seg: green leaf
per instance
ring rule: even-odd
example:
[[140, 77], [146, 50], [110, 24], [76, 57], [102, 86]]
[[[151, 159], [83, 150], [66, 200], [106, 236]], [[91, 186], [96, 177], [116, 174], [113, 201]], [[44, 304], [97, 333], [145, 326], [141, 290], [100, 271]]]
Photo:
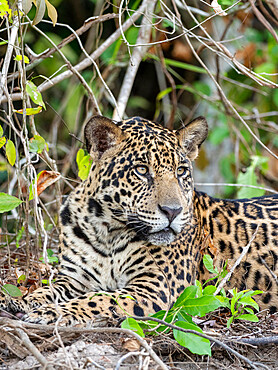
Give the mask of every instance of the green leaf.
[[23, 225], [17, 234], [16, 239], [16, 247], [19, 248], [19, 242], [22, 237], [24, 231], [24, 227]]
[[158, 100], [158, 101], [162, 99], [162, 98], [168, 94], [173, 91], [173, 88], [171, 87], [166, 88], [165, 90], [159, 91], [161, 92], [157, 95], [156, 100]]
[[248, 313], [253, 315], [254, 313], [254, 311], [249, 307], [244, 307], [245, 311], [248, 312]]
[[[22, 55], [15, 55], [17, 56], [13, 59], [16, 61], [21, 61], [22, 59]], [[25, 64], [29, 64], [30, 62], [29, 58], [28, 57], [24, 55], [24, 62]]]
[[213, 311], [218, 308], [223, 306], [223, 304], [214, 296], [203, 296], [199, 298], [187, 299], [183, 304], [183, 306], [187, 313], [193, 316], [199, 316], [201, 317], [208, 313]]
[[189, 64], [175, 60], [165, 58], [164, 61], [167, 66], [169, 65], [170, 66], [176, 67], [187, 70], [192, 71], [197, 73], [201, 73], [205, 74], [207, 73], [205, 69], [194, 65], [193, 64]]
[[83, 149], [79, 149], [76, 155], [76, 160], [78, 167], [80, 164], [80, 163], [84, 157], [85, 155], [85, 151]]
[[256, 304], [255, 300], [250, 297], [242, 297], [238, 302], [238, 304], [240, 304], [244, 306], [246, 305], [250, 306], [254, 308], [258, 311], [259, 311], [259, 307], [257, 303]]
[[[176, 315], [174, 310], [172, 309], [168, 311], [162, 310], [159, 311], [154, 314], [148, 315], [152, 318], [156, 318], [164, 321], [168, 323], [172, 323], [174, 320]], [[156, 332], [160, 332], [164, 331], [168, 332], [170, 329], [166, 326], [162, 324], [161, 325], [158, 323], [150, 320], [146, 322], [143, 322], [147, 324], [147, 327], [145, 328], [151, 329], [158, 326], [159, 324], [159, 326], [156, 330]], [[145, 325], [142, 323], [139, 324], [143, 327]]]
[[[59, 261], [57, 256], [53, 256], [54, 252], [50, 249], [47, 249], [47, 255], [48, 263], [58, 263]], [[43, 262], [44, 263], [45, 263], [44, 259], [45, 258], [41, 257], [38, 259]]]
[[[35, 108], [27, 108], [26, 110], [26, 114], [27, 116], [31, 115], [35, 115], [41, 113], [42, 109], [42, 106], [39, 106]], [[19, 109], [21, 110], [14, 110], [14, 112], [21, 114], [23, 114], [23, 109]]]
[[0, 213], [7, 212], [15, 208], [23, 202], [19, 199], [15, 197], [5, 193], [0, 193]]
[[0, 148], [4, 146], [6, 142], [6, 138], [5, 137], [1, 137], [0, 140]]
[[37, 86], [31, 81], [27, 81], [26, 86], [26, 90], [28, 94], [34, 103], [38, 105], [44, 107], [42, 108], [46, 109], [45, 105], [43, 101], [41, 93], [38, 90]]
[[179, 311], [177, 315], [178, 320], [180, 321], [184, 321], [189, 323], [194, 324], [191, 316], [187, 314], [185, 310], [183, 309], [179, 310]]
[[232, 316], [232, 318], [231, 316], [227, 322], [227, 328], [229, 328], [232, 323], [234, 319], [234, 316]]
[[248, 291], [245, 293], [244, 293], [243, 297], [247, 297], [261, 294], [264, 292], [260, 290], [254, 290], [256, 291], [252, 290], [250, 290]]
[[21, 297], [22, 295], [22, 291], [21, 293], [20, 289], [15, 286], [11, 284], [6, 284], [2, 286], [2, 292], [3, 290], [4, 294], [7, 294], [13, 297]]
[[228, 265], [228, 260], [227, 260], [224, 265], [220, 274], [219, 273], [219, 278], [221, 279], [225, 278], [228, 273], [227, 267]]
[[215, 127], [211, 132], [209, 136], [209, 140], [212, 144], [217, 146], [217, 145], [221, 144], [226, 137], [229, 137], [230, 133], [228, 126], [217, 126], [219, 127]]
[[211, 95], [211, 91], [210, 87], [206, 83], [199, 81], [195, 81], [193, 84], [194, 88], [199, 92], [204, 95], [210, 96]]
[[[193, 353], [195, 353], [201, 355], [207, 355], [211, 356], [211, 351], [210, 344], [209, 340], [201, 337], [196, 334], [190, 333], [185, 333], [175, 329], [173, 329], [173, 333], [174, 337], [179, 344], [187, 348]], [[202, 333], [202, 331], [200, 328], [193, 324], [187, 323], [183, 321], [179, 321], [175, 323], [175, 326], [177, 326], [184, 329], [193, 330]]]
[[197, 285], [197, 290], [196, 295], [197, 297], [201, 297], [203, 295], [203, 291], [201, 282], [197, 280], [195, 282], [196, 287]]
[[205, 296], [206, 295], [213, 295], [215, 292], [217, 288], [215, 287], [217, 286], [212, 285], [208, 285], [210, 286], [205, 287], [203, 291], [203, 295]]
[[173, 306], [173, 308], [181, 307], [184, 305], [185, 301], [191, 298], [194, 298], [196, 294], [197, 290], [197, 287], [195, 286], [188, 286], [183, 292], [177, 299]]
[[92, 160], [89, 154], [85, 154], [85, 152], [83, 149], [79, 149], [79, 150], [77, 153], [76, 160], [78, 167], [78, 176], [83, 180], [87, 179], [88, 176], [91, 168], [92, 162]]
[[22, 274], [22, 276], [21, 274], [17, 280], [18, 285], [21, 281], [25, 281], [26, 279], [26, 275]]
[[278, 89], [275, 89], [273, 95], [273, 100], [277, 108], [278, 108]]
[[243, 320], [245, 320], [253, 322], [258, 322], [259, 320], [257, 316], [253, 314], [244, 314], [237, 316], [236, 319]]
[[[243, 184], [256, 186], [260, 186], [257, 181], [258, 180], [257, 176], [255, 172], [256, 168], [261, 169], [267, 164], [268, 158], [260, 156], [251, 156], [252, 160], [250, 166], [246, 169], [245, 173], [239, 173], [237, 181], [238, 184]], [[242, 187], [238, 192], [237, 196], [242, 199], [247, 198], [255, 197], [264, 195], [265, 194], [265, 190], [261, 189]]]
[[150, 315], [150, 317], [151, 317], [166, 321], [168, 323], [172, 322], [175, 314], [173, 310], [169, 310], [168, 312], [165, 310], [161, 310], [155, 313]]
[[15, 164], [16, 156], [16, 150], [14, 144], [11, 140], [8, 139], [6, 146], [6, 155], [9, 163], [13, 166]]
[[42, 152], [47, 144], [44, 138], [39, 135], [34, 135], [34, 137], [30, 139], [29, 146], [29, 151], [34, 153], [38, 153], [38, 154], [42, 153]]
[[11, 9], [9, 7], [7, 0], [1, 0], [0, 5], [0, 17], [3, 18], [7, 15], [10, 16], [11, 16]]
[[206, 254], [205, 254], [203, 258], [203, 261], [204, 265], [206, 268], [210, 273], [214, 273], [216, 274], [218, 273], [218, 269], [216, 268], [214, 268], [213, 264], [213, 260], [210, 255]]
[[136, 301], [136, 299], [132, 296], [128, 294], [123, 294], [119, 295], [119, 298], [125, 298], [130, 299], [134, 301]]
[[237, 292], [237, 291], [236, 287], [235, 289], [229, 290], [229, 291], [233, 296], [231, 300], [231, 311], [234, 316], [236, 309], [237, 311], [238, 304], [236, 304], [238, 301], [243, 295], [245, 291], [243, 291]]
[[142, 337], [145, 337], [144, 333], [142, 329], [136, 320], [132, 318], [128, 318], [122, 322], [121, 327], [125, 329], [128, 329], [133, 331]]
[[222, 295], [216, 295], [218, 296], [214, 296], [221, 302], [223, 308], [224, 307], [225, 307], [231, 310], [230, 299]]
[[[48, 285], [49, 287], [50, 284], [48, 279], [43, 279], [41, 280], [42, 284]], [[53, 279], [52, 278], [51, 283], [53, 283], [57, 280], [55, 279]]]

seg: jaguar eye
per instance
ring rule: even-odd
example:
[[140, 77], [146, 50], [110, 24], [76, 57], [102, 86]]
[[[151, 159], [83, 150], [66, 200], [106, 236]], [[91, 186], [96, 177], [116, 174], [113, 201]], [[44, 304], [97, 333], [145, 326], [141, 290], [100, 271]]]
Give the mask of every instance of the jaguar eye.
[[138, 165], [140, 166], [136, 166], [135, 169], [138, 174], [143, 176], [147, 174], [149, 172], [148, 167], [143, 165]]
[[186, 171], [186, 167], [182, 166], [181, 166], [177, 168], [177, 176], [179, 176], [179, 177], [184, 175]]

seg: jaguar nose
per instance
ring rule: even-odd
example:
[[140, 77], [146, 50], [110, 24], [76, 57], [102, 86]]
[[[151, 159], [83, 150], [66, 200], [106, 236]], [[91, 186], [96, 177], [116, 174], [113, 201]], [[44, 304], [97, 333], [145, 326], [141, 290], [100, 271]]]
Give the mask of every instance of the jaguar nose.
[[167, 206], [163, 206], [159, 205], [158, 206], [161, 212], [165, 214], [168, 219], [170, 223], [180, 214], [183, 208], [182, 207], [176, 208], [171, 208]]

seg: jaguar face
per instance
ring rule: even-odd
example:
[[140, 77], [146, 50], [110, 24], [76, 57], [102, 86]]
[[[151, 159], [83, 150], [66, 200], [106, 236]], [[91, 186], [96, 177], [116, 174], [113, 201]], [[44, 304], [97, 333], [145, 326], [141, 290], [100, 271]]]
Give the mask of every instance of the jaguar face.
[[207, 131], [206, 121], [202, 118], [193, 121], [191, 125], [175, 132], [166, 129], [156, 124], [137, 117], [117, 124], [103, 117], [93, 117], [88, 123], [85, 129], [86, 143], [94, 162], [89, 179], [91, 196], [102, 211], [102, 216], [111, 228], [123, 227], [135, 233], [140, 240], [144, 240], [156, 245], [166, 245], [174, 241], [175, 237], [180, 233], [186, 224], [190, 224], [192, 219], [192, 203], [193, 189], [192, 166], [191, 162], [197, 154], [198, 148], [206, 135]]

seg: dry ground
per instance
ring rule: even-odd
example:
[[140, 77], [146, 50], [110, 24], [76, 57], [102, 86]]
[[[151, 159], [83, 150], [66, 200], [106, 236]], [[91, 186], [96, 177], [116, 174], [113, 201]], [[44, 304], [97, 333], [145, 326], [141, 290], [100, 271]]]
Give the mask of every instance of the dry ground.
[[[158, 356], [163, 362], [164, 366], [170, 369], [247, 369], [251, 367], [261, 369], [278, 369], [278, 314], [262, 318], [258, 324], [237, 323], [229, 330], [215, 321], [210, 319], [210, 325], [203, 328], [205, 332], [221, 341], [251, 361], [251, 366], [237, 356], [215, 344], [212, 345], [212, 357], [195, 355], [180, 346], [174, 341], [172, 336], [163, 334], [156, 337], [146, 337], [146, 349], [133, 337], [124, 332], [120, 328], [78, 329], [63, 328], [56, 331], [52, 328], [27, 324], [7, 318], [0, 318], [0, 369], [86, 369], [160, 369], [161, 367], [150, 351], [153, 349]], [[247, 340], [252, 343], [242, 343]], [[110, 333], [115, 329], [117, 333]]]

